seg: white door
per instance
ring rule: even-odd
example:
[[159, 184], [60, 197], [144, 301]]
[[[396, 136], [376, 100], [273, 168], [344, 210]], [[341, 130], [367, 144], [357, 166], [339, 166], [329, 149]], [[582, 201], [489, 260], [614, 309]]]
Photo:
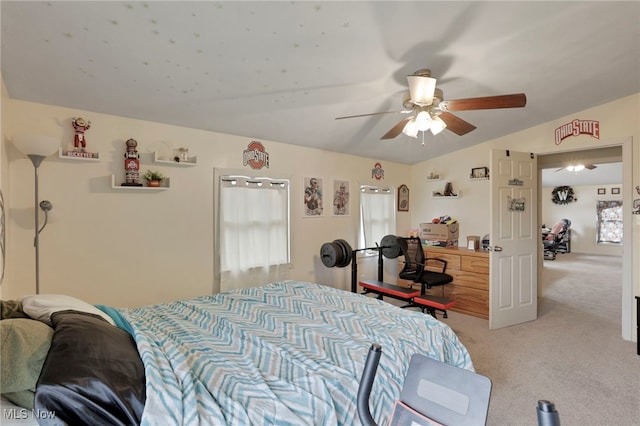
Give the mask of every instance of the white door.
[[490, 301], [489, 324], [491, 330], [537, 319], [537, 267], [538, 247], [541, 243], [541, 234], [537, 224], [537, 160], [534, 154], [492, 149], [490, 165], [491, 198], [490, 257]]

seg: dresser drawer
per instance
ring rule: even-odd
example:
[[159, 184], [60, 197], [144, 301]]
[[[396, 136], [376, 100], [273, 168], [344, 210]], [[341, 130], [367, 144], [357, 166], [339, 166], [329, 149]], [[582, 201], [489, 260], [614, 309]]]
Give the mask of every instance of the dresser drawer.
[[453, 277], [453, 284], [477, 289], [487, 291], [489, 290], [489, 275], [479, 273], [463, 271], [449, 271], [448, 269], [447, 273]]
[[489, 259], [485, 257], [465, 256], [461, 256], [460, 261], [460, 268], [464, 271], [477, 272], [483, 274], [489, 274]]
[[[438, 251], [426, 250], [425, 255], [426, 258], [436, 258], [441, 259], [447, 262], [447, 272], [449, 269], [456, 270], [460, 269], [461, 263], [460, 259], [460, 255], [454, 254], [444, 253], [443, 250]], [[428, 261], [429, 270], [436, 270], [441, 272], [441, 263], [437, 262], [431, 263], [437, 269], [433, 269]], [[437, 268], [437, 266], [440, 266], [439, 270]]]
[[460, 286], [453, 284], [448, 284], [444, 286], [444, 294], [446, 298], [453, 300], [457, 303], [451, 310], [487, 319], [489, 315], [489, 296], [488, 291], [486, 291]]

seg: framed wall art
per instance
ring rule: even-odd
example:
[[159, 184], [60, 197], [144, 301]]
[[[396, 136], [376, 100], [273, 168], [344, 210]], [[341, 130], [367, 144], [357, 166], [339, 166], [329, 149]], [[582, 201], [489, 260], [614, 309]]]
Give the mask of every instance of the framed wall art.
[[485, 179], [489, 177], [489, 171], [487, 167], [480, 167], [476, 168], [472, 168], [470, 176], [473, 179]]
[[350, 182], [347, 180], [337, 179], [333, 179], [333, 216], [348, 216], [350, 213]]
[[398, 189], [398, 211], [408, 212], [409, 210], [409, 189], [406, 185], [402, 184]]
[[318, 177], [304, 177], [304, 192], [303, 196], [304, 204], [304, 217], [318, 217], [323, 216], [323, 179]]
[[613, 187], [615, 188], [611, 188], [611, 194], [615, 195], [619, 195], [620, 193], [620, 188], [618, 187]]
[[600, 195], [605, 195], [606, 193], [606, 189], [604, 188], [598, 188], [597, 190], [597, 194]]

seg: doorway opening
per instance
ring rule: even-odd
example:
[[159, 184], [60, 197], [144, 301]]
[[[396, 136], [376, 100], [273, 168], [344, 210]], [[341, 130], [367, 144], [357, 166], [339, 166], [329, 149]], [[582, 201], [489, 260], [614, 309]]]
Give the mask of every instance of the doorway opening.
[[[585, 238], [593, 238], [591, 247], [583, 245], [577, 249], [574, 243], [571, 252], [558, 255], [555, 261], [545, 260], [540, 256], [538, 295], [539, 299], [539, 314], [544, 315], [548, 309], [553, 309], [559, 304], [575, 308], [582, 308], [606, 317], [608, 321], [615, 321], [625, 338], [624, 270], [630, 271], [631, 266], [621, 247], [617, 250], [597, 250], [595, 242], [595, 212], [589, 224], [579, 224], [588, 220], [585, 216], [569, 217]], [[624, 180], [623, 171], [629, 164], [624, 165], [623, 144], [601, 148], [542, 154], [538, 156], [539, 187], [538, 191], [539, 209], [538, 218], [540, 227], [554, 225], [546, 223], [561, 218], [547, 217], [564, 211], [558, 208], [545, 210], [544, 203], [550, 204], [550, 195], [554, 188], [563, 185], [583, 188], [591, 196], [591, 191], [598, 195], [597, 189], [606, 185], [616, 185], [621, 187]], [[597, 167], [583, 170], [574, 174], [564, 171], [565, 166], [577, 162]], [[595, 306], [598, 296], [605, 297], [611, 309], [601, 306]], [[631, 242], [631, 229], [626, 229], [624, 241]], [[603, 176], [597, 179], [598, 172], [606, 171]], [[590, 209], [588, 205], [582, 210]]]

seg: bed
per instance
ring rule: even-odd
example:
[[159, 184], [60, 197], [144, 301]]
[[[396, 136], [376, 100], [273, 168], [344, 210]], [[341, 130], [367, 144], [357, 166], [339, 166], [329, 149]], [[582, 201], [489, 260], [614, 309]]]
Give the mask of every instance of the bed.
[[[52, 309], [42, 302], [32, 318], [49, 321], [53, 330], [52, 341], [40, 373], [35, 393], [35, 412], [44, 415], [39, 424], [83, 424], [206, 425], [350, 425], [359, 424], [356, 405], [357, 390], [368, 350], [373, 342], [380, 344], [383, 351], [370, 402], [372, 415], [378, 424], [386, 424], [398, 399], [411, 354], [420, 353], [458, 367], [474, 370], [468, 352], [448, 326], [428, 315], [399, 308], [374, 298], [309, 282], [285, 281], [256, 287], [131, 309], [97, 305], [84, 308], [59, 304]], [[25, 313], [33, 309], [25, 299]]]

